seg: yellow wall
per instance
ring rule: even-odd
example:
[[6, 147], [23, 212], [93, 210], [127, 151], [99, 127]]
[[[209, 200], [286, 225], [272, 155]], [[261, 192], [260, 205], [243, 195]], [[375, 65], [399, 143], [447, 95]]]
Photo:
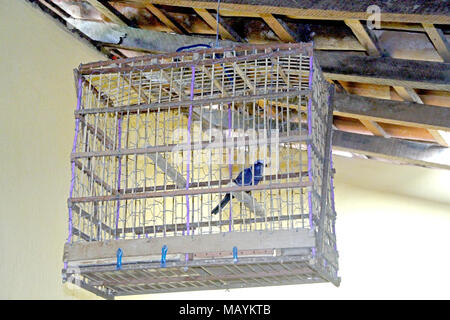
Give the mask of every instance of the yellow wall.
[[[54, 23], [23, 0], [2, 1], [0, 12], [0, 37], [1, 41], [0, 76], [0, 177], [1, 221], [0, 244], [0, 298], [70, 298], [61, 285], [62, 252], [67, 233], [67, 204], [70, 176], [70, 154], [74, 131], [73, 111], [76, 100], [73, 71], [81, 62], [104, 59], [101, 55], [61, 29]], [[85, 298], [94, 296], [86, 293]]]
[[[80, 63], [102, 59], [102, 56], [59, 28], [45, 16], [20, 0], [3, 1], [0, 11], [0, 37], [2, 44], [0, 55], [0, 156], [0, 207], [1, 221], [0, 244], [0, 299], [24, 298], [29, 299], [45, 299], [96, 298], [93, 294], [61, 285], [62, 252], [67, 233], [67, 198], [69, 189], [70, 169], [69, 157], [74, 131], [73, 111], [76, 101], [72, 70]], [[337, 226], [342, 282], [340, 289], [328, 284], [321, 284], [265, 288], [242, 289], [153, 295], [142, 298], [237, 299], [242, 298], [267, 299], [351, 298], [450, 298], [448, 271], [450, 267], [450, 172], [395, 165], [371, 161], [336, 158], [336, 196], [338, 216]]]

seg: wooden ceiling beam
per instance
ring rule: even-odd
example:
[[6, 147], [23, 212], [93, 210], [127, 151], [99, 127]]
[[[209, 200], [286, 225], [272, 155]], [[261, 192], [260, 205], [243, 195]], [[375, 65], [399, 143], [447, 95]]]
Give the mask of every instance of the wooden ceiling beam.
[[[445, 14], [447, 7], [445, 2], [430, 0], [406, 0], [399, 2], [388, 2], [380, 0], [341, 1], [329, 0], [316, 1], [304, 0], [291, 1], [290, 0], [229, 0], [221, 2], [220, 7], [223, 10], [239, 12], [247, 12], [261, 14], [289, 15], [297, 18], [317, 20], [321, 19], [328, 20], [341, 20], [348, 19], [365, 20], [369, 19], [372, 13], [367, 11], [368, 7], [374, 5], [380, 7], [383, 21], [396, 22], [450, 24], [450, 17]], [[217, 10], [217, 1], [213, 0], [113, 0], [119, 2], [149, 3], [182, 7], [208, 9]]]
[[385, 57], [377, 57], [363, 56], [345, 53], [327, 52], [320, 51], [315, 53], [315, 57], [317, 58], [325, 77], [331, 80], [338, 80], [395, 86], [400, 86], [423, 89], [450, 91], [450, 64], [436, 62], [396, 59]]
[[271, 14], [260, 14], [261, 17], [272, 30], [279, 38], [281, 41], [286, 42], [296, 42], [295, 38], [293, 35], [292, 31], [290, 31], [288, 27], [282, 20], [275, 17]]
[[[349, 19], [344, 20], [346, 25], [350, 28], [358, 40], [365, 49], [370, 56], [381, 57], [381, 50], [377, 40], [373, 34], [369, 32], [368, 28], [362, 24], [359, 20]], [[361, 123], [374, 135], [378, 136], [382, 136], [386, 138], [390, 138], [390, 136], [379, 124], [374, 121], [366, 119], [360, 119]]]
[[173, 22], [169, 19], [165, 13], [151, 3], [148, 3], [144, 4], [145, 8], [152, 14], [157, 17], [160, 21], [174, 32], [180, 34], [184, 34], [184, 32]]
[[[394, 86], [394, 90], [398, 93], [400, 97], [406, 101], [411, 101], [422, 105], [424, 104], [422, 100], [418, 94], [416, 93], [414, 89]], [[429, 129], [428, 131], [439, 144], [448, 147], [449, 145], [448, 143], [444, 138], [438, 130], [440, 129]], [[447, 119], [450, 119], [450, 112], [448, 116], [447, 114]], [[444, 128], [444, 130], [449, 130], [450, 128]]]
[[[363, 26], [359, 20], [345, 20], [345, 22], [352, 30], [360, 42], [366, 49], [369, 55], [378, 57], [382, 55], [382, 50], [376, 38], [367, 27]], [[445, 54], [450, 55], [449, 51], [445, 47], [445, 39], [442, 33], [442, 38], [440, 38], [435, 28], [431, 25], [423, 24], [425, 29], [429, 35], [438, 50], [445, 61]], [[411, 101], [423, 104], [423, 102], [414, 90], [414, 89], [408, 87], [394, 86], [394, 88], [404, 100]], [[385, 131], [375, 122], [368, 120], [361, 120], [365, 127], [375, 135], [388, 138]], [[438, 130], [430, 129], [428, 131], [439, 144], [448, 147], [448, 144]]]
[[346, 132], [338, 130], [333, 130], [332, 142], [333, 150], [339, 150], [357, 153], [369, 156], [392, 160], [410, 164], [450, 170], [450, 148], [439, 146], [435, 144], [396, 139], [387, 139], [383, 137], [366, 135]]
[[[225, 26], [223, 20], [222, 22], [219, 16], [219, 23], [218, 27], [219, 29], [219, 33], [222, 39], [236, 41], [238, 41], [239, 37], [236, 32], [232, 31], [230, 27], [229, 26]], [[216, 30], [217, 26], [217, 21], [215, 17], [207, 10], [202, 8], [194, 8], [195, 12], [200, 16], [201, 16], [206, 23], [214, 30]]]
[[352, 31], [358, 40], [363, 46], [365, 48], [369, 55], [374, 56], [381, 56], [381, 50], [376, 39], [369, 31], [367, 27], [362, 24], [359, 20], [347, 19], [343, 21]]
[[85, 0], [94, 7], [102, 14], [108, 18], [111, 22], [122, 26], [127, 26], [128, 24], [124, 19], [118, 16], [116, 12], [114, 12], [113, 7], [106, 2], [103, 2], [99, 0]]
[[385, 123], [408, 126], [439, 130], [450, 130], [450, 108], [427, 105], [414, 102], [389, 100], [365, 97], [343, 93], [336, 93], [334, 99], [334, 115], [365, 120], [370, 120]]
[[[380, 127], [388, 134], [390, 138], [406, 139], [414, 141], [435, 143], [435, 140], [431, 134], [427, 130], [423, 128], [395, 125], [387, 123], [380, 124]], [[347, 132], [349, 132], [374, 136], [382, 136], [372, 134], [358, 119], [344, 118], [335, 115], [334, 122], [333, 122], [337, 129]]]
[[422, 23], [423, 27], [428, 36], [436, 49], [443, 60], [443, 62], [450, 63], [450, 45], [441, 29], [437, 28], [432, 24], [428, 23]]
[[372, 120], [359, 119], [362, 124], [374, 135], [378, 136], [382, 136], [386, 138], [390, 138], [391, 136], [376, 122]]
[[428, 129], [429, 132], [438, 143], [443, 146], [450, 147], [450, 145], [446, 139], [444, 137], [439, 130]]
[[[396, 59], [385, 57], [372, 57], [346, 53], [315, 51], [315, 57], [319, 63], [326, 78], [330, 80], [336, 80], [393, 86], [399, 86], [422, 89], [450, 91], [450, 64], [437, 62]], [[212, 42], [209, 38], [171, 34], [127, 27], [121, 27], [103, 23], [66, 18], [66, 21], [95, 41], [107, 43], [119, 43], [128, 48], [137, 48], [149, 50], [155, 52], [175, 52], [178, 47], [194, 44]], [[234, 42], [220, 41], [222, 47], [232, 46]]]

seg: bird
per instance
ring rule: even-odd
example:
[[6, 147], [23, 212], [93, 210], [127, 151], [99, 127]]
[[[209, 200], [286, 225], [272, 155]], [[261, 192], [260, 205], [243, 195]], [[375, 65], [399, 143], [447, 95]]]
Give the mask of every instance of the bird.
[[[244, 186], [257, 185], [261, 181], [263, 177], [263, 173], [264, 163], [262, 160], [257, 160], [252, 166], [247, 168], [240, 172], [238, 176], [232, 181], [239, 186]], [[231, 193], [227, 193], [223, 198], [219, 204], [211, 211], [211, 214], [216, 214], [228, 204], [232, 197]]]

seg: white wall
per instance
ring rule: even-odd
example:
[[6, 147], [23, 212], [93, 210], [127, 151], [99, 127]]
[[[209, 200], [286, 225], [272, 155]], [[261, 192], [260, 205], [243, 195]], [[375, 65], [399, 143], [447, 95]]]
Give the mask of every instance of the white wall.
[[[23, 1], [4, 0], [0, 9], [0, 37], [2, 44], [0, 55], [0, 151], [0, 285], [0, 299], [58, 299], [79, 298], [88, 299], [96, 297], [82, 290], [73, 290], [61, 284], [62, 252], [67, 233], [67, 200], [69, 190], [70, 166], [69, 158], [74, 130], [73, 111], [76, 101], [72, 70], [80, 63], [102, 59], [99, 54], [57, 27], [53, 22]], [[342, 282], [340, 289], [328, 284], [301, 285], [271, 288], [259, 288], [153, 295], [140, 298], [238, 299], [242, 298], [269, 299], [349, 298], [450, 298], [450, 278], [447, 273], [450, 268], [450, 176], [448, 171], [399, 166], [377, 162], [336, 158], [336, 203], [338, 214], [337, 226]]]
[[450, 267], [450, 205], [412, 198], [353, 186], [338, 180], [336, 184], [336, 203], [338, 216], [336, 228], [338, 249], [340, 253], [340, 275], [342, 279], [341, 286], [337, 288], [330, 284], [315, 284], [257, 288], [175, 293], [142, 296], [137, 298], [152, 299], [410, 299], [450, 299], [450, 278], [448, 274]]

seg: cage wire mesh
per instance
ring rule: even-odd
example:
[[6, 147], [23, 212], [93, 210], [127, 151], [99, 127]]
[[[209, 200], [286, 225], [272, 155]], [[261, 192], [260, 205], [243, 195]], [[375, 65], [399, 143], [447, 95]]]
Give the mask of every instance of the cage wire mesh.
[[[332, 86], [325, 81], [318, 65], [312, 57], [312, 44], [278, 44], [274, 45], [250, 45], [226, 49], [220, 48], [170, 54], [154, 55], [81, 65], [76, 72], [78, 102], [75, 114], [75, 137], [71, 156], [72, 170], [69, 204], [69, 237], [66, 245], [64, 275], [75, 275], [72, 267], [76, 266], [81, 286], [102, 295], [112, 295], [290, 283], [294, 277], [298, 283], [328, 281], [338, 284], [331, 154], [331, 106]], [[315, 243], [299, 253], [283, 257], [284, 251], [272, 243], [259, 244], [253, 251], [239, 251], [241, 256], [264, 259], [257, 264], [238, 264], [230, 258], [231, 250], [226, 254], [200, 248], [185, 248], [186, 256], [179, 259], [186, 266], [182, 271], [146, 261], [145, 269], [135, 265], [119, 270], [109, 269], [99, 262], [105, 255], [72, 258], [77, 247], [102, 243], [121, 243], [123, 248], [124, 241], [149, 240], [165, 243], [188, 237], [202, 239], [226, 234], [237, 247], [246, 247], [231, 237], [243, 234], [255, 234], [305, 230]], [[227, 263], [231, 264], [216, 274], [213, 269]], [[228, 204], [220, 201], [225, 197], [229, 198]], [[121, 272], [120, 278], [113, 278]]]

